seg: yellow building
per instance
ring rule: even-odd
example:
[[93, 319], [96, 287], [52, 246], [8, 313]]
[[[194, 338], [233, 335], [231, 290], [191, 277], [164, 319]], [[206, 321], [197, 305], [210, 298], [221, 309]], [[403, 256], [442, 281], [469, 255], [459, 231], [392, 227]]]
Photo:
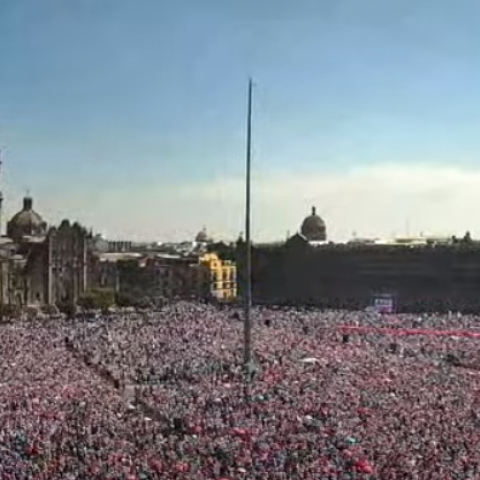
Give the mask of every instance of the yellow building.
[[209, 273], [209, 279], [210, 293], [213, 298], [220, 300], [225, 300], [230, 301], [236, 299], [237, 295], [237, 276], [236, 265], [234, 262], [226, 260], [221, 260], [216, 253], [206, 253], [199, 258], [199, 263], [205, 267]]

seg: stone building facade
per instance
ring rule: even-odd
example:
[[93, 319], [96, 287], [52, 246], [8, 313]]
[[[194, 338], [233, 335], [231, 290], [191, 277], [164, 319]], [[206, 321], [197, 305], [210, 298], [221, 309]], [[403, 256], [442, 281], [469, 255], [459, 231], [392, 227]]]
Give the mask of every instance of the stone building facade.
[[[360, 310], [372, 306], [372, 300], [380, 295], [394, 297], [397, 310], [407, 312], [436, 311], [480, 312], [480, 243], [473, 242], [468, 234], [464, 240], [447, 242], [426, 241], [418, 244], [406, 243], [379, 244], [354, 242], [346, 244], [337, 244], [309, 240], [304, 231], [295, 235], [282, 245], [268, 246], [252, 246], [252, 295], [255, 303], [268, 304], [310, 305], [324, 308]], [[240, 296], [245, 284], [245, 242], [239, 242], [237, 246], [237, 260]], [[308, 232], [311, 238], [322, 238], [321, 224], [317, 222], [318, 232]]]
[[33, 208], [33, 199], [25, 196], [22, 210], [13, 216], [7, 223], [7, 235], [0, 246], [0, 262], [2, 266], [2, 303], [14, 305], [57, 305], [65, 303], [73, 304], [90, 288], [89, 273], [93, 264], [93, 257], [91, 250], [92, 235], [81, 225], [64, 220], [58, 227], [48, 227], [46, 222]]
[[47, 275], [46, 290], [46, 303], [51, 304], [67, 303], [76, 304], [80, 296], [86, 293], [89, 287], [89, 268], [93, 259], [89, 250], [89, 243], [91, 236], [84, 227], [77, 223], [72, 224], [67, 220], [63, 220], [59, 226], [50, 228], [47, 235], [45, 248], [46, 252], [46, 271]]

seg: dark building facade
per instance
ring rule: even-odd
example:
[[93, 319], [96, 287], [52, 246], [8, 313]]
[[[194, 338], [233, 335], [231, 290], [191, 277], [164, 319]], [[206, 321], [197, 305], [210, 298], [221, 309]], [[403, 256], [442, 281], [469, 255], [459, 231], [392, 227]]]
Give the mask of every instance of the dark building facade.
[[[272, 246], [252, 247], [252, 291], [253, 301], [258, 304], [275, 304], [308, 305], [325, 308], [358, 310], [371, 306], [376, 295], [388, 295], [394, 297], [397, 311], [413, 312], [430, 311], [451, 311], [480, 312], [480, 244], [472, 241], [468, 233], [462, 241], [454, 240], [446, 244], [431, 242], [420, 244], [404, 243], [382, 244], [354, 242], [347, 244], [326, 243], [326, 226], [313, 210], [311, 216], [304, 221], [300, 232], [281, 245]], [[239, 293], [242, 297], [245, 283], [245, 242], [238, 241], [236, 254]]]
[[300, 234], [304, 237], [309, 241], [318, 242], [325, 242], [327, 239], [326, 225], [324, 221], [321, 217], [317, 215], [316, 211], [316, 207], [312, 207], [311, 214], [305, 218], [301, 226]]
[[[296, 239], [282, 246], [273, 248], [252, 248], [252, 293], [254, 302], [261, 304], [311, 305], [326, 308], [351, 309], [363, 309], [371, 305], [373, 296], [380, 294], [389, 294], [395, 297], [398, 311], [414, 312], [427, 311], [451, 311], [480, 312], [480, 245], [473, 244], [409, 246], [389, 245], [333, 245], [314, 246]], [[239, 290], [241, 295], [245, 277], [244, 245], [238, 245]]]

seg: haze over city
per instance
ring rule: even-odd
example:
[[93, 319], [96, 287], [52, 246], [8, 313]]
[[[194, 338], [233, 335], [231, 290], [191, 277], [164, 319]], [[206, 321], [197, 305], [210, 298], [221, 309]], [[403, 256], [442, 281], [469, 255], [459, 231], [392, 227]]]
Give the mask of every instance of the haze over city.
[[249, 75], [255, 79], [254, 120], [254, 239], [283, 239], [288, 230], [293, 234], [314, 204], [326, 222], [330, 238], [345, 239], [355, 232], [361, 236], [384, 236], [407, 233], [461, 234], [468, 230], [479, 237], [480, 222], [473, 207], [480, 203], [480, 58], [478, 24], [480, 4], [472, 0], [386, 1], [301, 0], [225, 1], [85, 0], [74, 2], [55, 0], [1, 0], [0, 7], [0, 143], [4, 165], [1, 178], [5, 197], [5, 219], [18, 210], [27, 188], [35, 199], [35, 207], [48, 221], [57, 222], [64, 217], [75, 218], [110, 237], [138, 240], [179, 240], [192, 237], [205, 225], [217, 238], [236, 238], [243, 229], [246, 86]]

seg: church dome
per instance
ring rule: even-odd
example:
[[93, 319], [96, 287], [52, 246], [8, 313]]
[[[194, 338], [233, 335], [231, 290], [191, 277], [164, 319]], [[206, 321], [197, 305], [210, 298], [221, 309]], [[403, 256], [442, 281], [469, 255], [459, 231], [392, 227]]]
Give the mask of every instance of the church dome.
[[25, 197], [23, 203], [23, 209], [12, 217], [11, 219], [7, 224], [7, 236], [14, 239], [20, 239], [25, 236], [41, 236], [46, 234], [47, 225], [39, 214], [33, 210], [33, 201], [31, 197]]
[[196, 235], [195, 240], [196, 243], [208, 243], [210, 239], [209, 238], [207, 233], [206, 228], [204, 228]]
[[312, 207], [311, 215], [305, 218], [302, 224], [301, 229], [301, 234], [309, 241], [326, 241], [326, 227], [325, 223], [320, 216], [316, 215], [316, 208]]

